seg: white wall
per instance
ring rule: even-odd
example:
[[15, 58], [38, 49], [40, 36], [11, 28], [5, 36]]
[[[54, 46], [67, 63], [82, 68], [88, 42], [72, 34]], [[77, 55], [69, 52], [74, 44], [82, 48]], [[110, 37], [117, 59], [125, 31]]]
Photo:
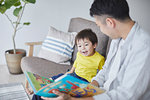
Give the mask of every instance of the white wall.
[[[25, 42], [30, 41], [42, 41], [45, 37], [48, 32], [49, 27], [50, 25], [53, 26], [58, 29], [64, 31], [68, 31], [68, 27], [70, 19], [73, 17], [81, 17], [89, 19], [92, 19], [89, 14], [89, 9], [92, 2], [92, 0], [37, 0], [36, 4], [34, 5], [31, 4], [26, 6], [25, 12], [23, 16], [23, 20], [26, 21], [30, 21], [32, 25], [23, 27], [23, 29], [19, 30], [16, 37], [16, 44], [18, 48], [22, 48], [28, 50], [28, 47], [24, 45]], [[5, 64], [6, 64], [5, 60], [5, 56], [4, 54], [5, 50], [12, 48], [13, 49], [11, 35], [12, 37], [13, 30], [10, 24], [6, 18], [6, 17], [0, 14], [0, 57], [0, 65]], [[35, 55], [39, 52], [37, 51], [36, 50]], [[39, 50], [39, 46], [37, 49]]]
[[150, 33], [150, 20], [149, 22], [150, 16], [150, 12], [149, 14], [150, 10], [150, 0], [127, 0], [130, 8], [130, 14], [132, 19], [136, 21], [138, 21], [138, 22], [141, 26], [141, 27]]
[[[16, 38], [16, 44], [18, 48], [22, 48], [28, 50], [28, 47], [24, 45], [25, 42], [36, 41], [42, 41], [45, 37], [48, 32], [49, 27], [50, 25], [53, 26], [58, 29], [63, 31], [67, 31], [68, 29], [69, 22], [72, 17], [82, 17], [91, 20], [93, 20], [93, 18], [91, 18], [89, 14], [89, 10], [90, 6], [93, 1], [94, 0], [37, 0], [36, 4], [34, 5], [31, 4], [26, 6], [25, 12], [23, 18], [24, 21], [30, 21], [32, 25], [28, 26], [27, 26], [22, 29], [18, 31]], [[132, 18], [138, 21], [141, 26], [149, 32], [150, 32], [150, 27], [149, 29], [150, 24], [149, 21], [150, 15], [149, 11], [150, 9], [149, 4], [150, 6], [150, 0], [127, 0], [129, 3], [130, 8], [131, 6], [130, 13]], [[4, 54], [5, 50], [12, 48], [12, 40], [11, 38], [13, 30], [10, 24], [6, 18], [6, 17], [0, 14], [0, 61], [0, 65], [5, 64], [6, 64]], [[37, 47], [37, 49], [35, 53], [35, 55], [37, 54], [40, 47]]]

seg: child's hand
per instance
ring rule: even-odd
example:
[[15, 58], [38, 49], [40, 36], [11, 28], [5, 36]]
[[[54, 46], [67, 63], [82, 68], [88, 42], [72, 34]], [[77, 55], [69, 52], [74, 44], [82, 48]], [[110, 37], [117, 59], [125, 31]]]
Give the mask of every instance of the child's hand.
[[53, 80], [51, 77], [48, 79]]
[[68, 74], [73, 73], [69, 71], [64, 74]]

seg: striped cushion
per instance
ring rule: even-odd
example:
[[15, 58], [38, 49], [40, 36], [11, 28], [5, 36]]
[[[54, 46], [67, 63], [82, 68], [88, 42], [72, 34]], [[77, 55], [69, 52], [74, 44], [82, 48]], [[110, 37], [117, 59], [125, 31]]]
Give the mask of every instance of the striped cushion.
[[43, 43], [40, 51], [38, 55], [38, 57], [40, 57], [54, 62], [62, 64], [71, 64], [68, 62], [72, 57], [73, 48], [74, 44], [74, 40], [76, 33], [77, 32], [67, 33], [63, 32], [56, 29], [52, 27], [50, 27], [50, 30], [46, 38]]

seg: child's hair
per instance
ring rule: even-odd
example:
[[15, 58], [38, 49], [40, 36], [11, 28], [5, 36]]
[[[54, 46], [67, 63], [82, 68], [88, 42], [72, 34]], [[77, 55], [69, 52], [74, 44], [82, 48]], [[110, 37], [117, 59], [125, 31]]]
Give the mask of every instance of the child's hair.
[[81, 39], [89, 39], [90, 42], [91, 40], [93, 46], [94, 44], [99, 42], [98, 41], [96, 34], [90, 29], [85, 29], [83, 30], [82, 30], [76, 35], [75, 40], [75, 45], [77, 45], [77, 41], [79, 41]]

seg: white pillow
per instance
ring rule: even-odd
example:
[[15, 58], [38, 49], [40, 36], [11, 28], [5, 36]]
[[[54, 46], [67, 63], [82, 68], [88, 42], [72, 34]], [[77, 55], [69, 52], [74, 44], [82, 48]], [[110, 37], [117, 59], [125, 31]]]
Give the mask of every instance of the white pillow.
[[75, 35], [78, 33], [74, 32], [63, 32], [56, 29], [54, 27], [50, 27], [50, 28], [49, 32], [44, 41], [41, 48], [39, 53], [38, 56], [38, 57], [42, 58], [55, 62], [55, 63], [64, 64], [70, 65], [70, 61], [72, 57], [73, 48], [75, 43]]

